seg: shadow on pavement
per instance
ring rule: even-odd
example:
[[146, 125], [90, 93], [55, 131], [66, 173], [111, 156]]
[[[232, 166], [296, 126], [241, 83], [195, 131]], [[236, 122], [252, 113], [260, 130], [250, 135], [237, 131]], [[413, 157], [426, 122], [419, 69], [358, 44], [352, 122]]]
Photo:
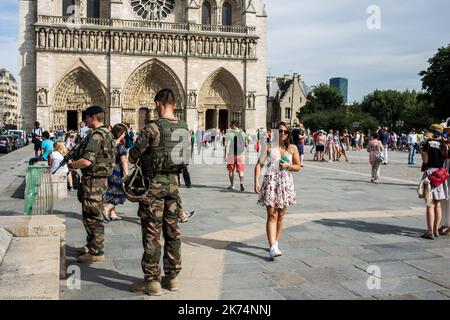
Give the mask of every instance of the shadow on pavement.
[[[214, 249], [225, 250], [237, 253], [254, 257], [261, 259], [265, 261], [272, 261], [267, 255], [267, 248], [263, 248], [261, 247], [248, 245], [244, 243], [240, 242], [225, 241], [221, 240], [200, 238], [198, 237], [192, 237], [186, 236], [188, 237], [182, 237], [182, 241], [187, 244], [198, 247], [200, 245], [209, 247]], [[258, 251], [262, 251], [266, 254], [264, 256], [250, 251], [255, 249]], [[244, 250], [249, 248], [250, 250]]]
[[199, 189], [215, 189], [223, 193], [230, 193], [243, 194], [247, 194], [254, 195], [255, 193], [247, 191], [242, 192], [238, 190], [231, 190], [226, 187], [221, 187], [202, 185], [192, 185], [192, 189], [198, 188]]
[[[92, 266], [89, 264], [82, 264], [76, 262], [76, 258], [79, 254], [76, 252], [75, 248], [70, 246], [66, 245], [66, 255], [71, 258], [66, 260], [66, 264], [69, 265], [73, 264], [79, 266], [81, 273], [81, 280], [101, 284], [110, 288], [119, 290], [129, 292], [129, 285], [132, 283], [141, 281], [144, 279], [132, 276], [126, 275], [113, 270], [104, 269], [92, 267], [96, 265], [95, 262]], [[128, 282], [130, 283], [124, 283], [124, 281]]]
[[362, 232], [375, 233], [386, 235], [388, 234], [404, 236], [417, 237], [423, 234], [424, 229], [419, 229], [400, 226], [391, 225], [376, 223], [371, 223], [363, 221], [356, 220], [349, 220], [322, 219], [313, 222], [329, 227], [335, 227], [351, 229]]
[[[332, 178], [320, 178], [323, 180], [337, 181], [356, 182], [364, 183], [369, 184], [374, 184], [368, 180], [356, 180], [350, 179]], [[396, 183], [384, 182], [380, 182], [379, 185], [384, 185], [399, 186], [412, 187], [416, 188], [418, 186], [414, 184], [402, 183]], [[413, 188], [409, 188], [407, 189], [411, 189]], [[383, 179], [382, 176], [381, 179]]]

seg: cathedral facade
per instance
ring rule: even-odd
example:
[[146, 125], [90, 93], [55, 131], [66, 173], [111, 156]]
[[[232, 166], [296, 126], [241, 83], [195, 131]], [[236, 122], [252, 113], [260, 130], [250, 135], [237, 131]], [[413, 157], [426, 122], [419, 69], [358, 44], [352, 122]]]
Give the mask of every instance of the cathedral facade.
[[177, 117], [186, 120], [190, 128], [194, 130], [198, 127], [227, 129], [232, 120], [236, 120], [243, 128], [252, 129], [266, 126], [266, 14], [262, 0], [19, 0], [21, 24], [19, 34], [21, 102], [24, 128], [31, 129], [35, 121], [39, 121], [45, 130], [77, 130], [84, 117], [84, 110], [90, 105], [99, 105], [105, 109], [108, 124], [127, 123], [137, 130], [141, 129], [147, 121], [157, 117], [153, 100], [157, 91], [163, 88], [170, 88], [175, 92], [177, 103]]

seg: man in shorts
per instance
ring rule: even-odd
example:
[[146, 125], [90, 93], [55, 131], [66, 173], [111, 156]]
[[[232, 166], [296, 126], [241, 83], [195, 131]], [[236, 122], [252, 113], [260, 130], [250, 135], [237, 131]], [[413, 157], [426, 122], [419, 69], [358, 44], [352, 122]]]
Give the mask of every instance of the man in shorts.
[[240, 190], [245, 191], [243, 184], [244, 177], [245, 161], [245, 153], [246, 143], [245, 136], [243, 131], [237, 127], [237, 121], [231, 121], [231, 127], [228, 131], [226, 138], [225, 149], [225, 158], [229, 175], [230, 185], [227, 189], [233, 190], [235, 189], [234, 184], [234, 173], [235, 169], [238, 172], [240, 180]]

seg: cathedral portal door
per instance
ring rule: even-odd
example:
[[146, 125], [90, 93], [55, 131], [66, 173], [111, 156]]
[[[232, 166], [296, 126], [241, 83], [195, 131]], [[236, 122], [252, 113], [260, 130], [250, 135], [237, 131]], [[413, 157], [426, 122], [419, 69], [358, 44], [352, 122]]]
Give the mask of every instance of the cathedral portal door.
[[220, 110], [219, 113], [219, 128], [221, 131], [225, 131], [229, 128], [228, 117], [229, 113], [228, 110]]
[[76, 111], [67, 111], [67, 126], [66, 124], [67, 131], [73, 130], [73, 131], [77, 132], [78, 130], [78, 112]]

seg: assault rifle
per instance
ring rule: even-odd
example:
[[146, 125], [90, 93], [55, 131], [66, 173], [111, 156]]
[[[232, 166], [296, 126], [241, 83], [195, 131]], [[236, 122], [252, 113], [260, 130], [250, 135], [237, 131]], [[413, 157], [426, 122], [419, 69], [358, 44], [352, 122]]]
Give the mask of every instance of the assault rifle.
[[74, 160], [75, 157], [79, 149], [84, 146], [84, 145], [88, 140], [86, 136], [81, 142], [76, 145], [65, 155], [63, 160], [61, 161], [59, 166], [52, 172], [52, 175], [56, 173], [59, 169], [65, 166], [70, 160]]

